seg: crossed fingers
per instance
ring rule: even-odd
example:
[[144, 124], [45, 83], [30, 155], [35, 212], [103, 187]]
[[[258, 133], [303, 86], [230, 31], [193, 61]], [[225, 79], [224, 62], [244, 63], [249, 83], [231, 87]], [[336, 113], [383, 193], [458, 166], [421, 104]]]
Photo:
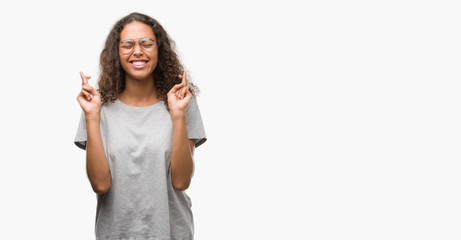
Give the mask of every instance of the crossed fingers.
[[84, 72], [80, 72], [80, 74], [82, 81], [82, 90], [81, 92], [85, 97], [88, 101], [91, 101], [94, 97], [92, 93], [93, 93], [94, 89], [89, 85], [88, 80], [88, 79], [92, 78], [90, 76], [86, 76], [82, 73]]
[[187, 76], [185, 70], [182, 75], [178, 75], [178, 77], [182, 79], [182, 81], [180, 85], [182, 85], [182, 87], [175, 93], [176, 95], [179, 99], [183, 99], [186, 95], [189, 89], [189, 84], [187, 80]]

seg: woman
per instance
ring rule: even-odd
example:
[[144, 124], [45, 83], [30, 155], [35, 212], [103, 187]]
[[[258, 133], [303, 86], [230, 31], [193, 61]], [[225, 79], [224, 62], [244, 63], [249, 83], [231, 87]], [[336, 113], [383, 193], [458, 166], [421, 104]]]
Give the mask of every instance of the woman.
[[79, 147], [86, 150], [86, 163], [88, 176], [93, 189], [97, 194], [97, 208], [95, 233], [97, 239], [193, 239], [193, 219], [191, 209], [191, 201], [184, 191], [189, 187], [194, 168], [193, 157], [194, 149], [206, 141], [206, 137], [192, 84], [188, 82], [186, 75], [172, 46], [173, 42], [159, 23], [150, 17], [139, 13], [131, 13], [117, 22], [109, 33], [100, 58], [101, 72], [98, 92], [87, 83], [90, 77], [80, 73], [82, 80], [82, 89], [77, 98], [83, 112], [74, 142]]

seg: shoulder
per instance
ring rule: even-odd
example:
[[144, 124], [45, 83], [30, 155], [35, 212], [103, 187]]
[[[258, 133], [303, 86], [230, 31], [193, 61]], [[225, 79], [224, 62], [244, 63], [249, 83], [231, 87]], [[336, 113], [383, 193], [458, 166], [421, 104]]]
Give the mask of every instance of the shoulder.
[[114, 102], [109, 101], [103, 104], [102, 104], [101, 108], [101, 112], [110, 110], [109, 111], [119, 110], [121, 109], [117, 107], [118, 103], [119, 100], [117, 99], [115, 100], [114, 101]]
[[195, 96], [193, 96], [188, 105], [186, 109], [186, 111], [191, 111], [192, 109], [192, 111], [198, 108], [198, 106], [197, 97]]

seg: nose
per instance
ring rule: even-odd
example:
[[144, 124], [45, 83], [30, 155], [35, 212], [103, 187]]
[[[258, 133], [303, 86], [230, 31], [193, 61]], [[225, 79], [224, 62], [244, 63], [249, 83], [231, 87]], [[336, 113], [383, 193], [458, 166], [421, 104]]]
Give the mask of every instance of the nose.
[[133, 51], [133, 54], [136, 55], [142, 55], [142, 51], [143, 52], [140, 45], [139, 44], [135, 44]]

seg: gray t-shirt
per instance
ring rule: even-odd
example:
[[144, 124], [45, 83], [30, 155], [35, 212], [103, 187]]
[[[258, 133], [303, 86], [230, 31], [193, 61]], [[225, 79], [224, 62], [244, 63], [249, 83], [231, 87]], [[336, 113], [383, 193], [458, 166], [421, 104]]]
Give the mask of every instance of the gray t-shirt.
[[[112, 178], [110, 190], [104, 194], [97, 194], [97, 205], [95, 233], [97, 239], [151, 239], [174, 240], [192, 240], [194, 231], [193, 216], [191, 210], [191, 201], [185, 192], [176, 190], [172, 187], [170, 166], [172, 146], [172, 121], [163, 101], [151, 106], [141, 107], [135, 107], [127, 105], [117, 99], [114, 103], [107, 103], [102, 106], [100, 126], [101, 135]], [[196, 98], [194, 96], [186, 109], [186, 118], [187, 134], [189, 139], [195, 139], [196, 148], [207, 140]], [[79, 148], [86, 149], [87, 134], [84, 114], [82, 114], [74, 142]]]

